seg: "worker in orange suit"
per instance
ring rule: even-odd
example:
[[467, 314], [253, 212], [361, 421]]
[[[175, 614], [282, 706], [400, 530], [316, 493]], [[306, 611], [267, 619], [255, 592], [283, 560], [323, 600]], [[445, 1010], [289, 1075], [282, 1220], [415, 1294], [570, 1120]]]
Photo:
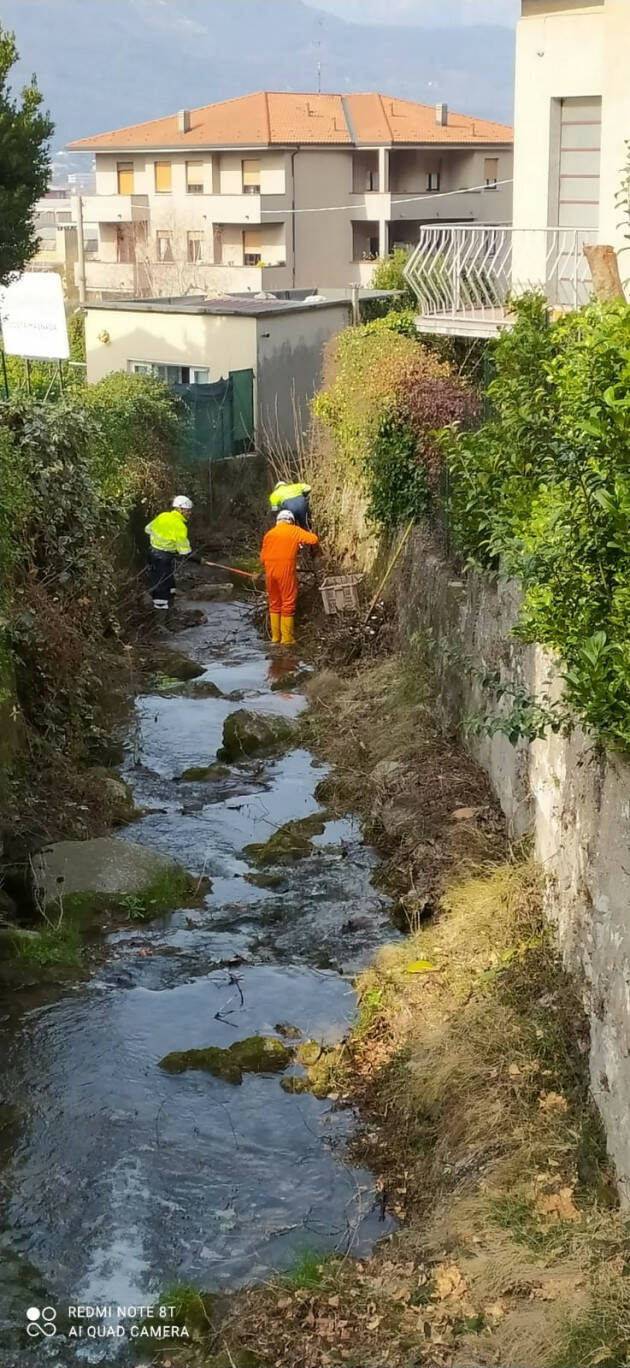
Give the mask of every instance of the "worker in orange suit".
[[301, 545], [319, 546], [319, 540], [315, 534], [296, 525], [295, 517], [289, 510], [283, 510], [278, 514], [275, 526], [264, 536], [261, 552], [261, 560], [265, 568], [270, 617], [272, 644], [295, 645], [294, 628], [294, 618], [298, 593], [297, 570], [297, 557]]

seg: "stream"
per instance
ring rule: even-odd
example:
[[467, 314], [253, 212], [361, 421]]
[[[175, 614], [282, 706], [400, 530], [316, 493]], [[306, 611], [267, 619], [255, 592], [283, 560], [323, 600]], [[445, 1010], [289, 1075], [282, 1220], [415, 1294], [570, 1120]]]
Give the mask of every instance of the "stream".
[[[202, 1072], [168, 1075], [156, 1066], [166, 1052], [210, 1045], [227, 1046], [250, 1035], [275, 1035], [278, 1023], [290, 1023], [308, 1038], [331, 1044], [345, 1035], [357, 1011], [351, 977], [393, 934], [386, 900], [371, 885], [376, 860], [352, 819], [328, 822], [310, 857], [280, 871], [276, 888], [256, 887], [245, 879], [252, 868], [242, 853], [247, 843], [266, 840], [281, 824], [319, 811], [314, 789], [327, 771], [303, 749], [237, 766], [209, 784], [175, 782], [182, 770], [214, 760], [226, 715], [239, 707], [294, 716], [305, 706], [300, 694], [271, 691], [271, 683], [297, 661], [272, 655], [256, 631], [246, 602], [200, 603], [206, 623], [178, 633], [172, 644], [204, 665], [206, 678], [241, 700], [156, 694], [137, 699], [137, 729], [124, 768], [138, 807], [151, 811], [120, 834], [170, 855], [213, 885], [200, 908], [181, 909], [151, 924], [133, 924], [108, 936], [107, 953], [91, 979], [4, 1009], [0, 1024], [0, 1095], [9, 1106], [0, 1116], [0, 1358], [3, 1368], [34, 1364], [124, 1363], [133, 1351], [124, 1344], [70, 1341], [60, 1329], [69, 1304], [147, 1305], [170, 1283], [189, 1283], [209, 1290], [234, 1288], [286, 1270], [307, 1250], [365, 1253], [391, 1227], [380, 1219], [373, 1177], [348, 1163], [344, 1147], [357, 1122], [352, 1112], [307, 1094], [289, 1095], [281, 1089], [279, 1075], [244, 1075], [241, 1087]], [[26, 1307], [45, 1304], [58, 1309], [60, 1331], [54, 1338], [26, 1337]]]

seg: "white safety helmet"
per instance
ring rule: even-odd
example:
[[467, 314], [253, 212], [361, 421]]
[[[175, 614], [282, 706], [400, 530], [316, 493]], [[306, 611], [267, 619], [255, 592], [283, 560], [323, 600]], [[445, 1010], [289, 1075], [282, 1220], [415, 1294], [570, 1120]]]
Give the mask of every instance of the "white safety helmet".
[[186, 496], [175, 496], [172, 501], [172, 508], [182, 512], [191, 512], [193, 508], [193, 502]]
[[276, 520], [277, 524], [284, 523], [291, 524], [295, 524], [295, 518], [292, 512], [288, 510], [282, 510], [278, 515]]

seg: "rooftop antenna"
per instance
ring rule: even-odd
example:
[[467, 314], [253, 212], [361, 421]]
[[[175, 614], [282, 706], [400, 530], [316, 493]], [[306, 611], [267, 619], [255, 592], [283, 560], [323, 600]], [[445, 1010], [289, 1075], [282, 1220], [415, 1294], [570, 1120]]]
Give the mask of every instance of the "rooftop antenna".
[[321, 61], [322, 47], [323, 17], [320, 17], [317, 22], [320, 32], [320, 36], [316, 43], [317, 51], [318, 49], [317, 74], [317, 93], [321, 95], [322, 91], [322, 59]]

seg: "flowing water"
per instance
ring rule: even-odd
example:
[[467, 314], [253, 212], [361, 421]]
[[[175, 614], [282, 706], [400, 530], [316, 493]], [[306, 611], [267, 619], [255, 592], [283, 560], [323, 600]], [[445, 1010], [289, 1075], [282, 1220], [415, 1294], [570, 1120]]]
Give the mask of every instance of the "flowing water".
[[137, 734], [126, 764], [137, 805], [150, 811], [123, 836], [165, 852], [213, 883], [202, 907], [179, 910], [158, 922], [112, 933], [104, 961], [89, 982], [8, 1010], [0, 1025], [2, 1096], [9, 1104], [0, 1115], [0, 1358], [3, 1368], [20, 1368], [41, 1359], [64, 1368], [83, 1359], [111, 1363], [126, 1347], [25, 1334], [27, 1306], [46, 1303], [63, 1313], [70, 1304], [146, 1305], [174, 1281], [223, 1290], [287, 1269], [305, 1249], [365, 1252], [382, 1233], [371, 1174], [349, 1165], [343, 1151], [356, 1119], [332, 1101], [284, 1093], [277, 1075], [245, 1075], [239, 1087], [204, 1073], [164, 1074], [157, 1061], [171, 1050], [232, 1043], [251, 1035], [274, 1035], [277, 1024], [290, 1022], [307, 1037], [330, 1044], [344, 1036], [357, 1008], [350, 977], [392, 933], [385, 903], [370, 884], [374, 861], [352, 820], [328, 822], [310, 857], [281, 872], [275, 889], [253, 886], [243, 846], [266, 839], [286, 821], [318, 812], [314, 790], [326, 771], [303, 749], [236, 767], [210, 784], [177, 783], [183, 769], [213, 761], [227, 714], [238, 706], [295, 716], [305, 703], [297, 694], [270, 691], [273, 677], [293, 663], [272, 658], [254, 629], [245, 603], [201, 605], [208, 621], [178, 635], [176, 645], [205, 666], [206, 678], [243, 699], [143, 696], [137, 702]]

